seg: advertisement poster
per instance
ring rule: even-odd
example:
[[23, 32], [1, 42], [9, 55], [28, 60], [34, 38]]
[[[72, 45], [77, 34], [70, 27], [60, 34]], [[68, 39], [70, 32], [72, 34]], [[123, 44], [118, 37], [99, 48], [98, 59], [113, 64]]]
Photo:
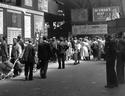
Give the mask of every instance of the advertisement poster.
[[21, 34], [22, 36], [22, 29], [20, 28], [16, 28], [8, 27], [7, 30], [7, 43], [9, 44], [13, 44], [13, 38], [17, 38], [17, 36]]
[[71, 16], [72, 22], [83, 22], [88, 21], [88, 10], [86, 9], [72, 9], [71, 12]]
[[48, 12], [48, 0], [38, 0], [38, 10], [45, 11], [43, 12]]
[[120, 18], [120, 8], [117, 6], [113, 6], [115, 7], [110, 7], [98, 8], [94, 8], [93, 11], [93, 21], [107, 21], [114, 20]]
[[76, 25], [72, 26], [72, 34], [75, 35], [89, 34], [107, 34], [107, 24], [101, 24], [97, 25]]
[[4, 10], [0, 9], [0, 34], [3, 34], [3, 11]]
[[44, 35], [44, 17], [39, 15], [34, 15], [34, 30], [36, 37], [36, 38], [40, 38], [38, 37], [39, 35], [42, 36]]
[[25, 32], [24, 34], [25, 38], [31, 38], [31, 14], [27, 14], [26, 16], [25, 14], [24, 21], [25, 19], [24, 23], [25, 21], [25, 26], [24, 31], [25, 29], [24, 33]]
[[25, 5], [27, 6], [31, 6], [32, 8], [32, 0], [25, 0]]

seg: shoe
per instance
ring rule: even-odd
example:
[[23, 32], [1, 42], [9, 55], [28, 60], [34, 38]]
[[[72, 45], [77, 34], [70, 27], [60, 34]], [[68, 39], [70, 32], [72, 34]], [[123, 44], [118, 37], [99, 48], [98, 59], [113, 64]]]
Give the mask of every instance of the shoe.
[[124, 84], [125, 82], [124, 81], [120, 81], [119, 84]]
[[40, 79], [46, 79], [48, 77], [44, 75], [40, 77], [42, 78]]
[[13, 77], [17, 77], [19, 75], [13, 75]]
[[112, 85], [107, 85], [103, 87], [107, 88], [114, 88], [116, 86]]
[[26, 75], [25, 80], [28, 80], [27, 76]]
[[58, 69], [61, 69], [59, 66]]
[[80, 62], [77, 62], [77, 64], [80, 64]]
[[116, 87], [118, 87], [118, 84], [113, 85]]
[[33, 80], [33, 78], [29, 78], [29, 81]]
[[75, 62], [74, 65], [77, 65], [77, 62]]

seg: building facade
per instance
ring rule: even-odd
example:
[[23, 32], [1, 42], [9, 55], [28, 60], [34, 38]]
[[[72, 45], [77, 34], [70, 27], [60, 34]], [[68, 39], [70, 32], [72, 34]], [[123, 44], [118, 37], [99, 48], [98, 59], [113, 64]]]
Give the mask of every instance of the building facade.
[[48, 14], [46, 15], [50, 17], [47, 19], [51, 18], [51, 16], [55, 15], [59, 15], [57, 14], [58, 8], [58, 4], [56, 4], [55, 0], [0, 0], [0, 24], [1, 22], [0, 31], [0, 35], [3, 36], [7, 37], [7, 43], [11, 45], [12, 43], [13, 45], [13, 38], [16, 38], [19, 34], [20, 36], [21, 34], [25, 41], [28, 38], [33, 38], [34, 40], [39, 38], [39, 37], [44, 35], [48, 36], [49, 35], [47, 30], [45, 22], [46, 22], [45, 18], [46, 18], [45, 14]]
[[[5, 36], [7, 38], [7, 42], [9, 47], [9, 52], [11, 52], [11, 50], [13, 42], [13, 38], [17, 38], [18, 35], [22, 35], [24, 41], [27, 41], [28, 38], [32, 38], [34, 42], [40, 38], [42, 36], [47, 36], [52, 32], [48, 32], [48, 27], [46, 25], [46, 21], [50, 18], [58, 15], [57, 12], [58, 8], [58, 4], [56, 4], [55, 0], [0, 0], [0, 37]], [[44, 19], [46, 18], [47, 20]], [[49, 22], [52, 20], [48, 21]], [[45, 15], [46, 14], [48, 15]]]

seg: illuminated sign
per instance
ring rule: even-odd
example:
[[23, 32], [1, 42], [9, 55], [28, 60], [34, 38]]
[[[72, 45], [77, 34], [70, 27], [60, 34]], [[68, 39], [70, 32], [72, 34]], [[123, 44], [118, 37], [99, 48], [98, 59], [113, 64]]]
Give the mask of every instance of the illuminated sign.
[[108, 7], [98, 8], [94, 8], [93, 11], [93, 21], [105, 21], [114, 20], [120, 18], [120, 8], [117, 6], [113, 6], [115, 7]]
[[76, 25], [72, 26], [72, 34], [75, 35], [89, 34], [107, 34], [107, 24], [100, 24], [96, 25]]

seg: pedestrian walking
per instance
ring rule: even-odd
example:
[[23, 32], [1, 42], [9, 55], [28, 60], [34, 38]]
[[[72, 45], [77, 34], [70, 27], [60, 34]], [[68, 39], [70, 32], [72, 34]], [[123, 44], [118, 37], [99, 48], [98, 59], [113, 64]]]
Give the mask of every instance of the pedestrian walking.
[[38, 55], [40, 67], [40, 74], [41, 78], [45, 79], [46, 77], [47, 79], [47, 75], [48, 63], [50, 59], [52, 54], [50, 45], [47, 40], [47, 37], [43, 36], [40, 41], [39, 45], [38, 46]]
[[106, 84], [105, 88], [113, 88], [118, 86], [118, 84], [115, 68], [116, 54], [116, 43], [114, 39], [109, 35], [107, 36], [106, 37], [105, 49], [106, 57], [106, 75], [107, 79], [106, 77], [107, 81], [107, 86]]
[[[16, 38], [13, 38], [13, 43], [11, 53], [11, 63], [15, 64], [13, 63], [21, 56], [22, 50], [20, 44], [18, 43]], [[19, 75], [21, 71], [20, 67], [19, 69], [19, 64], [17, 62], [14, 67], [14, 77]]]
[[23, 57], [25, 64], [25, 80], [33, 80], [33, 67], [35, 63], [35, 50], [32, 44], [32, 40], [31, 39], [27, 42], [29, 43], [26, 47], [24, 52]]

